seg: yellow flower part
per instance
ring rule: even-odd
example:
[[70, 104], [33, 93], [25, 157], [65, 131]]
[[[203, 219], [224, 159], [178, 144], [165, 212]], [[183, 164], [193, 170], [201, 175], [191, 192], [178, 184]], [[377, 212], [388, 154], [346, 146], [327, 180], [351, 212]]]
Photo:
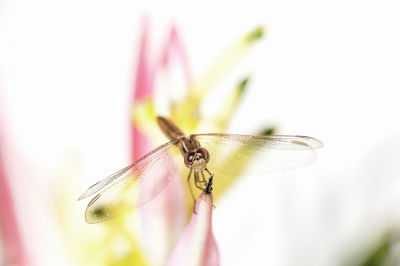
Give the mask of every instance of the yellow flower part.
[[[227, 74], [231, 70], [246, 56], [253, 46], [264, 35], [264, 27], [259, 27], [242, 37], [230, 46], [225, 52], [220, 55], [206, 72], [202, 78], [194, 81], [189, 89], [185, 98], [180, 102], [171, 104], [170, 109], [170, 118], [182, 129], [185, 134], [197, 133], [201, 132], [206, 133], [221, 133], [225, 132], [234, 111], [246, 87], [249, 78], [247, 78], [239, 82], [237, 86], [232, 89], [229, 94], [224, 97], [224, 101], [215, 115], [206, 121], [202, 120], [200, 113], [200, 105], [212, 91], [216, 86]], [[151, 140], [157, 138], [162, 135], [161, 131], [158, 127], [157, 120], [158, 115], [152, 99], [145, 99], [135, 103], [133, 110], [133, 120], [138, 129]], [[218, 182], [215, 182], [213, 192], [214, 198], [218, 198], [237, 178], [237, 176], [225, 176], [219, 173]], [[187, 169], [182, 166], [182, 175], [187, 177]], [[192, 196], [188, 193], [188, 200]]]
[[81, 167], [75, 159], [75, 154], [70, 154], [64, 161], [57, 179], [55, 190], [55, 210], [57, 221], [57, 225], [63, 241], [66, 253], [71, 255], [68, 257], [70, 265], [101, 266], [129, 266], [127, 265], [144, 266], [149, 265], [146, 261], [146, 259], [138, 244], [138, 240], [133, 233], [128, 230], [133, 226], [127, 225], [127, 217], [130, 221], [135, 219], [135, 225], [139, 220], [138, 213], [132, 212], [127, 216], [119, 216], [106, 222], [93, 226], [89, 225], [84, 221], [83, 210], [86, 206], [80, 206], [83, 208], [76, 208], [75, 202], [70, 200], [80, 193], [76, 190], [78, 181], [82, 173]]

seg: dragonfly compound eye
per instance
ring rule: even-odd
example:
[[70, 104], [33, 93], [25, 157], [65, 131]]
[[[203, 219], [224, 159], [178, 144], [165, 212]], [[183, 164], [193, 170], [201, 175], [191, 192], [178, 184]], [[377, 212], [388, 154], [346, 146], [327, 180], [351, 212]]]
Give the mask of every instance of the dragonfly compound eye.
[[210, 158], [210, 156], [208, 152], [205, 148], [198, 148], [196, 151], [196, 156], [199, 156], [203, 158], [208, 162]]
[[190, 168], [190, 167], [192, 163], [195, 158], [196, 154], [194, 151], [191, 151], [187, 152], [184, 156], [184, 162], [187, 167]]

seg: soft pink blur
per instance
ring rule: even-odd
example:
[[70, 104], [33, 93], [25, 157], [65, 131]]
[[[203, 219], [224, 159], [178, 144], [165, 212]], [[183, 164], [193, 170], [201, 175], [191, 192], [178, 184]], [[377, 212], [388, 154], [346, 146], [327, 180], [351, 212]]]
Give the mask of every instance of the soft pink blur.
[[219, 265], [219, 257], [218, 250], [212, 230], [212, 222], [213, 200], [212, 194], [204, 194], [204, 192], [198, 197], [192, 217], [190, 221], [178, 243], [175, 247], [168, 263], [169, 266], [186, 266], [190, 265], [213, 266]]
[[[185, 195], [183, 185], [178, 172], [165, 189], [153, 200], [140, 208], [143, 224], [142, 232], [145, 237], [144, 249], [152, 265], [164, 265], [177, 239], [183, 230], [186, 219], [186, 210], [184, 202]], [[139, 101], [151, 99], [154, 89], [154, 79], [158, 71], [165, 69], [167, 73], [177, 70], [171, 68], [171, 62], [176, 62], [181, 66], [180, 71], [183, 71], [187, 83], [188, 80], [188, 70], [186, 57], [177, 35], [176, 29], [173, 26], [168, 40], [162, 51], [161, 59], [154, 62], [150, 62], [149, 49], [149, 23], [146, 18], [143, 23], [142, 36], [134, 92], [133, 105]], [[149, 140], [140, 131], [133, 122], [131, 122], [132, 134], [132, 161], [136, 161], [152, 150]]]
[[27, 265], [32, 265], [32, 263], [28, 263], [28, 258], [26, 250], [21, 234], [21, 230], [17, 221], [17, 215], [8, 177], [7, 172], [4, 154], [5, 154], [5, 146], [6, 141], [5, 136], [5, 130], [6, 126], [1, 112], [0, 115], [0, 232], [2, 243], [4, 262], [7, 265], [16, 265], [20, 266]]
[[[139, 54], [139, 58], [136, 76], [135, 84], [133, 90], [133, 99], [132, 103], [151, 97], [153, 90], [153, 86], [154, 66], [152, 66], [149, 59], [148, 44], [148, 30], [149, 24], [147, 19], [144, 19], [141, 40], [141, 44]], [[137, 128], [133, 122], [131, 122], [132, 153], [131, 154], [132, 160], [135, 161], [139, 159], [146, 154], [150, 150], [150, 146], [146, 138]]]
[[[191, 79], [190, 76], [190, 70], [188, 61], [186, 53], [184, 48], [181, 42], [179, 37], [175, 26], [172, 26], [170, 34], [169, 39], [165, 46], [164, 45], [163, 53], [159, 67], [161, 68], [168, 69], [171, 71], [182, 71], [184, 76], [185, 81], [184, 81], [188, 88]], [[174, 63], [176, 63], [180, 69], [173, 68]]]
[[[4, 254], [4, 258], [6, 265], [28, 265], [26, 262], [26, 254], [24, 244], [23, 244], [16, 218], [14, 203], [11, 194], [9, 184], [7, 178], [2, 152], [0, 150], [0, 227], [3, 250]], [[2, 146], [1, 142], [0, 146]]]

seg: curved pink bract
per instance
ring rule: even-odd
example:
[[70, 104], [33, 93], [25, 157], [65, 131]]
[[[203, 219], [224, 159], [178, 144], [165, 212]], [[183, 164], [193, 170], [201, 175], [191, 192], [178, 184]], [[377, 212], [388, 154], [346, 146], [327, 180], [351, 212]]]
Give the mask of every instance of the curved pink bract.
[[195, 210], [188, 225], [179, 241], [175, 247], [169, 260], [167, 266], [186, 266], [190, 265], [213, 266], [219, 265], [219, 255], [216, 243], [212, 230], [212, 221], [213, 199], [212, 194], [205, 194], [203, 191], [198, 198], [196, 203]]

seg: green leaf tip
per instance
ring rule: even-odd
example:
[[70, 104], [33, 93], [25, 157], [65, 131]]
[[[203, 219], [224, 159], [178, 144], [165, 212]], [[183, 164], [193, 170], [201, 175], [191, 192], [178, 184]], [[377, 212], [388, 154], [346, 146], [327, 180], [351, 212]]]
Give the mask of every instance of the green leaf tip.
[[390, 254], [391, 243], [387, 242], [386, 242], [376, 250], [367, 260], [363, 262], [360, 266], [374, 266], [387, 265], [386, 263]]
[[276, 129], [273, 127], [269, 127], [271, 128], [267, 128], [261, 131], [260, 131], [258, 135], [273, 135], [275, 133]]
[[253, 42], [258, 40], [262, 38], [264, 34], [264, 27], [259, 27], [257, 28], [248, 34], [247, 38], [249, 42]]
[[243, 93], [247, 85], [249, 78], [250, 77], [247, 77], [238, 84], [237, 89], [238, 96], [241, 96]]

